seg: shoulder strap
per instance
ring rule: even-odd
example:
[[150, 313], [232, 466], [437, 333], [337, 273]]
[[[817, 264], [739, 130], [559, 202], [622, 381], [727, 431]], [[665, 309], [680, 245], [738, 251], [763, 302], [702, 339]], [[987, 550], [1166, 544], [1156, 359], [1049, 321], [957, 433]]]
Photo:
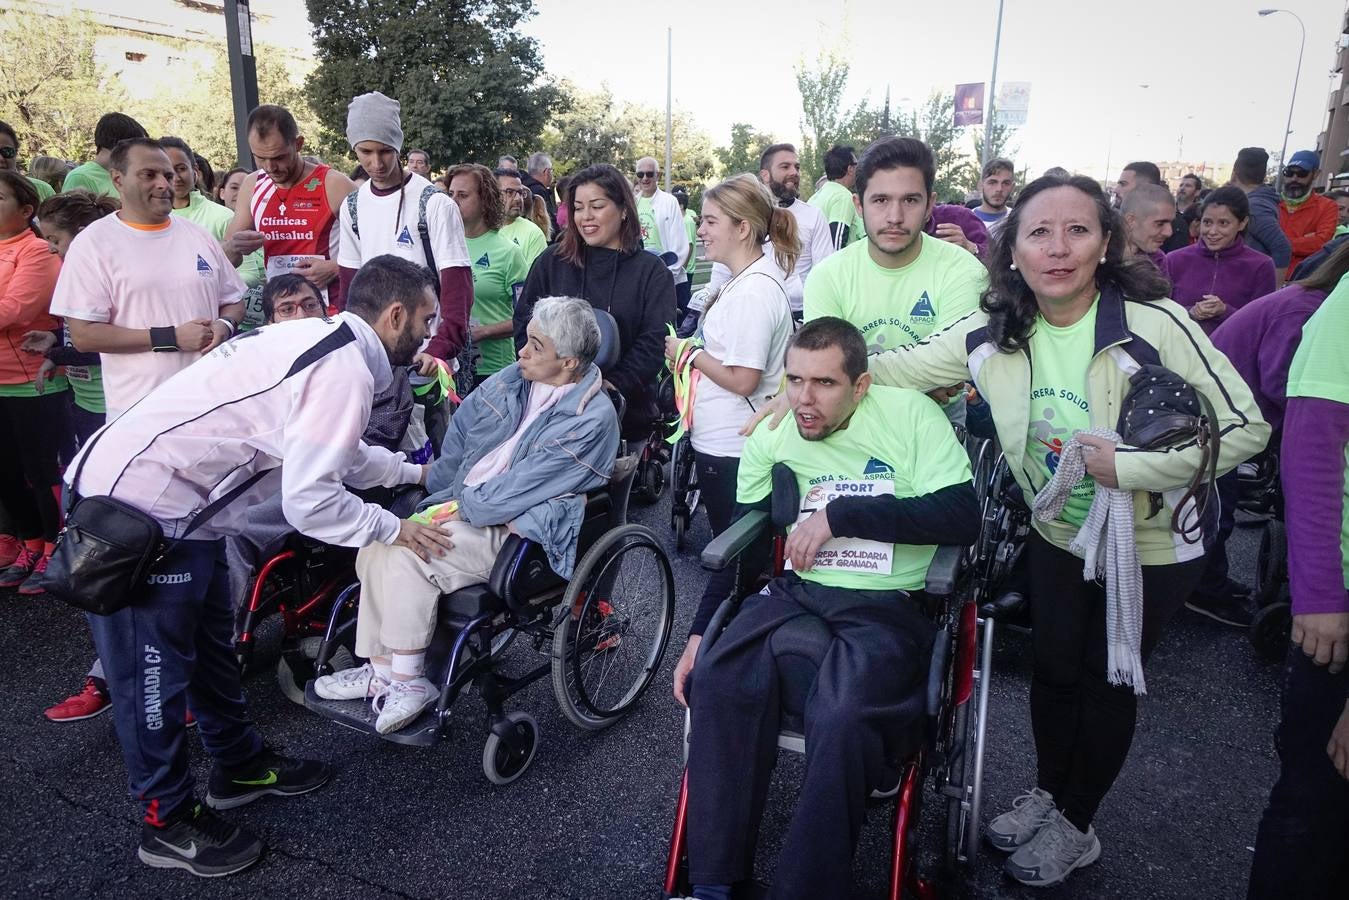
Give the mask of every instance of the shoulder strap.
[[358, 207], [357, 196], [360, 190], [358, 189], [349, 193], [346, 199], [346, 205], [354, 235], [359, 239], [358, 212], [357, 214]]
[[429, 185], [423, 189], [419, 199], [419, 215], [417, 228], [422, 244], [425, 257], [432, 274], [438, 276], [438, 270], [435, 260], [429, 233], [429, 227], [427, 221], [427, 209], [429, 200], [440, 191], [433, 185]]

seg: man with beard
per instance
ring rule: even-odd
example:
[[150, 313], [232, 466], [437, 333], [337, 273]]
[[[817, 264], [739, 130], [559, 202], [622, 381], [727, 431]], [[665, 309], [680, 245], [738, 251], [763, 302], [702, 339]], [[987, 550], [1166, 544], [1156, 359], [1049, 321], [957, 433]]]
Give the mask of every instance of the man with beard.
[[520, 247], [527, 267], [547, 248], [547, 238], [539, 227], [525, 215], [525, 204], [532, 196], [532, 192], [523, 185], [518, 169], [502, 166], [494, 171], [503, 196], [503, 207], [506, 223], [498, 231]]
[[1313, 192], [1311, 187], [1319, 172], [1319, 157], [1314, 151], [1302, 150], [1292, 156], [1283, 170], [1283, 187], [1278, 209], [1279, 226], [1290, 242], [1293, 254], [1287, 271], [1289, 276], [1302, 260], [1317, 252], [1334, 236], [1338, 223], [1338, 206], [1333, 199]]
[[[343, 482], [359, 488], [421, 481], [425, 471], [396, 453], [361, 443], [374, 396], [390, 385], [393, 365], [408, 365], [436, 313], [430, 273], [410, 262], [385, 255], [369, 262], [353, 282], [345, 313], [260, 329], [222, 345], [104, 428], [68, 469], [68, 488], [85, 497], [110, 496], [155, 518], [172, 544], [140, 593], [119, 612], [88, 617], [105, 669], [132, 794], [145, 812], [138, 857], [153, 867], [182, 868], [200, 876], [228, 875], [258, 860], [263, 846], [254, 835], [217, 817], [212, 810], [238, 807], [269, 794], [289, 797], [326, 784], [332, 772], [326, 763], [287, 758], [265, 747], [249, 716], [233, 651], [233, 617], [227, 574], [225, 536], [237, 532], [249, 505], [280, 492], [286, 517], [301, 533], [325, 542], [353, 547], [393, 543], [426, 555], [450, 549], [443, 531], [404, 520], [347, 492]], [[203, 745], [214, 760], [204, 807], [196, 799], [183, 723], [188, 705], [196, 716]]]
[[[798, 155], [793, 145], [786, 143], [770, 145], [761, 154], [760, 180], [769, 188], [780, 206], [793, 214], [796, 218], [801, 249], [793, 271], [785, 279], [789, 301], [795, 318], [799, 320], [802, 314], [804, 286], [811, 269], [835, 251], [828, 222], [821, 210], [801, 200], [799, 194], [801, 168]], [[730, 270], [718, 262], [713, 267], [707, 290], [709, 295], [733, 276]], [[700, 309], [695, 301], [691, 306], [696, 310]]]
[[991, 238], [995, 236], [1002, 226], [1010, 210], [1010, 202], [1015, 190], [1015, 172], [1013, 163], [1007, 159], [996, 158], [989, 161], [983, 168], [980, 184], [982, 203], [972, 211], [984, 224]]

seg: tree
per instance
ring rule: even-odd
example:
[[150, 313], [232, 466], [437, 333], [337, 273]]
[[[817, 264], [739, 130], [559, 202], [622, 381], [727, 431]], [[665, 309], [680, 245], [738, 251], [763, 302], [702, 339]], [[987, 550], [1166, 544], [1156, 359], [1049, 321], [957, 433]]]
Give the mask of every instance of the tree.
[[[671, 125], [671, 182], [688, 185], [704, 182], [714, 176], [716, 164], [711, 138], [699, 128], [691, 116], [684, 110], [672, 110]], [[625, 107], [618, 126], [627, 137], [630, 158], [623, 159], [629, 165], [624, 171], [634, 171], [636, 160], [645, 156], [655, 157], [663, 170], [665, 157], [666, 119], [664, 110], [637, 104], [630, 104]]]
[[[1016, 131], [1015, 126], [995, 124], [991, 126], [990, 158], [1011, 158], [1019, 149], [1019, 145], [1011, 143]], [[972, 139], [975, 158], [982, 161], [984, 134], [985, 128], [979, 127], [972, 130]]]
[[545, 79], [538, 43], [516, 30], [533, 12], [533, 0], [406, 0], [392, 16], [387, 5], [363, 0], [306, 0], [318, 63], [305, 85], [318, 118], [331, 133], [345, 134], [347, 107], [354, 95], [377, 90], [400, 101], [404, 146], [426, 148], [436, 163], [481, 162], [491, 165], [501, 153], [521, 154], [534, 146], [561, 93]]
[[813, 69], [801, 64], [796, 69], [796, 81], [802, 104], [801, 126], [803, 135], [803, 142], [798, 154], [801, 162], [803, 189], [811, 186], [823, 172], [823, 156], [830, 146], [846, 135], [856, 116], [857, 110], [849, 110], [842, 105], [851, 66], [838, 53], [821, 53]]
[[770, 135], [755, 131], [749, 123], [737, 122], [732, 125], [730, 145], [718, 148], [714, 152], [721, 166], [721, 174], [725, 176], [748, 172], [756, 174], [759, 170], [760, 156], [764, 148], [773, 144], [775, 139]]
[[932, 151], [935, 160], [936, 176], [933, 189], [941, 201], [963, 196], [978, 183], [979, 166], [959, 145], [963, 129], [954, 124], [954, 93], [937, 91], [931, 94], [923, 107], [914, 109], [910, 114], [902, 112], [896, 117], [898, 134], [916, 137], [925, 142]]

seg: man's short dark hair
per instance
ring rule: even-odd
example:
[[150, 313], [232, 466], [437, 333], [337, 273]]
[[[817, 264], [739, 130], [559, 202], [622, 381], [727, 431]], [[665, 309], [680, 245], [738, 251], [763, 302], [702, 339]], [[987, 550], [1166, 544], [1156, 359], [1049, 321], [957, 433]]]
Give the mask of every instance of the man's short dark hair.
[[786, 151], [794, 153], [798, 152], [792, 143], [778, 143], [769, 146], [762, 151], [760, 158], [760, 171], [769, 169], [773, 158], [777, 153]]
[[94, 135], [96, 151], [114, 150], [120, 142], [131, 139], [148, 137], [147, 131], [134, 119], [124, 113], [105, 113], [97, 122]]
[[294, 145], [299, 135], [298, 125], [292, 114], [282, 106], [265, 104], [257, 107], [249, 114], [247, 129], [248, 133], [256, 133], [260, 137], [265, 137], [274, 131], [278, 132], [286, 145]]
[[1015, 175], [1015, 169], [1014, 165], [1011, 161], [1004, 158], [994, 158], [984, 165], [981, 171], [981, 180], [986, 179], [995, 174], [1001, 171], [1007, 171]]
[[926, 192], [931, 195], [935, 181], [935, 160], [929, 147], [920, 140], [908, 137], [887, 136], [874, 141], [863, 153], [856, 170], [854, 187], [859, 198], [864, 198], [867, 184], [875, 172], [907, 167], [919, 169], [923, 177]]
[[843, 355], [844, 370], [851, 382], [855, 383], [868, 369], [866, 343], [860, 331], [848, 321], [837, 317], [827, 316], [808, 321], [795, 332], [788, 343], [787, 352], [795, 348], [812, 351], [824, 350], [833, 347], [838, 347]]
[[1338, 200], [1341, 199], [1349, 199], [1349, 190], [1337, 189], [1333, 189], [1326, 192], [1326, 196], [1332, 199]]
[[314, 283], [304, 276], [291, 272], [275, 275], [265, 283], [260, 299], [266, 323], [274, 321], [276, 301], [308, 290], [323, 303], [324, 294]]
[[110, 158], [110, 168], [125, 175], [127, 171], [128, 158], [131, 150], [137, 147], [143, 147], [164, 152], [164, 146], [161, 142], [147, 137], [136, 137], [119, 141], [112, 150]]
[[427, 289], [435, 290], [436, 282], [427, 268], [387, 253], [373, 258], [362, 265], [352, 281], [346, 300], [346, 309], [360, 316], [368, 322], [376, 321], [385, 309], [395, 303], [401, 303], [413, 313], [421, 305]]
[[1162, 180], [1160, 170], [1154, 163], [1147, 161], [1135, 161], [1124, 166], [1124, 171], [1133, 171], [1136, 178], [1155, 185], [1162, 185]]
[[835, 145], [826, 152], [823, 160], [825, 175], [831, 181], [836, 181], [845, 177], [849, 168], [856, 164], [857, 160], [855, 148], [843, 145]]
[[1204, 185], [1202, 178], [1195, 173], [1191, 172], [1184, 175], [1180, 180], [1182, 182], [1190, 180], [1194, 182], [1197, 190], [1203, 189]]
[[1234, 178], [1244, 184], [1253, 185], [1260, 185], [1265, 183], [1268, 168], [1269, 154], [1264, 148], [1256, 147], [1247, 147], [1241, 149], [1238, 153], [1233, 167], [1232, 174]]
[[164, 136], [159, 139], [158, 142], [162, 149], [174, 148], [183, 153], [186, 157], [189, 163], [195, 165], [195, 155], [188, 144], [181, 138], [173, 136]]
[[493, 170], [493, 174], [498, 177], [512, 177], [518, 179], [521, 177], [521, 172], [517, 169], [513, 169], [502, 167]]
[[18, 137], [13, 127], [4, 121], [0, 121], [0, 134], [7, 135], [13, 142], [16, 148], [18, 148], [20, 144]]

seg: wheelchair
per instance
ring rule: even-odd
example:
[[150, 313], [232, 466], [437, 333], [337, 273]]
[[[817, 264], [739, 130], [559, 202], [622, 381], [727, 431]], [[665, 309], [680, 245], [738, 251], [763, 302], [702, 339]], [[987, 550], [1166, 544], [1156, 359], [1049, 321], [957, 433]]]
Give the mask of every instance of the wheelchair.
[[[898, 783], [893, 792], [873, 793], [873, 799], [894, 799], [889, 898], [928, 897], [934, 885], [919, 872], [917, 838], [925, 781], [931, 777], [938, 802], [945, 805], [944, 877], [954, 881], [977, 854], [992, 637], [992, 629], [981, 630], [963, 561], [965, 547], [939, 546], [927, 572], [924, 592], [916, 596], [937, 624], [926, 681], [907, 704], [916, 722], [906, 746], [897, 748], [892, 760]], [[736, 564], [742, 576], [760, 570], [745, 558], [771, 534], [769, 577], [783, 571], [786, 526], [795, 521], [798, 508], [795, 479], [785, 464], [774, 466], [772, 511], [751, 511], [707, 545], [702, 554], [703, 567], [717, 571]], [[799, 753], [805, 752], [803, 709], [814, 678], [833, 637], [820, 621], [801, 617], [780, 628], [772, 638], [781, 685], [782, 711], [778, 748]], [[688, 769], [682, 777], [663, 885], [665, 899], [689, 895], [687, 847], [688, 811]], [[748, 577], [718, 609], [706, 629], [694, 669], [737, 611], [741, 600], [767, 579]], [[750, 897], [757, 886], [746, 886]]]
[[700, 506], [701, 499], [695, 455], [690, 438], [686, 433], [675, 445], [671, 460], [672, 476], [671, 527], [674, 536], [677, 550], [682, 552], [685, 547], [687, 533]]
[[1253, 596], [1255, 610], [1247, 637], [1260, 657], [1269, 661], [1282, 661], [1290, 639], [1292, 619], [1287, 558], [1287, 537], [1284, 522], [1284, 500], [1281, 489], [1278, 442], [1274, 439], [1261, 455], [1237, 467], [1238, 496], [1237, 509], [1264, 519], [1256, 561], [1256, 575]]

